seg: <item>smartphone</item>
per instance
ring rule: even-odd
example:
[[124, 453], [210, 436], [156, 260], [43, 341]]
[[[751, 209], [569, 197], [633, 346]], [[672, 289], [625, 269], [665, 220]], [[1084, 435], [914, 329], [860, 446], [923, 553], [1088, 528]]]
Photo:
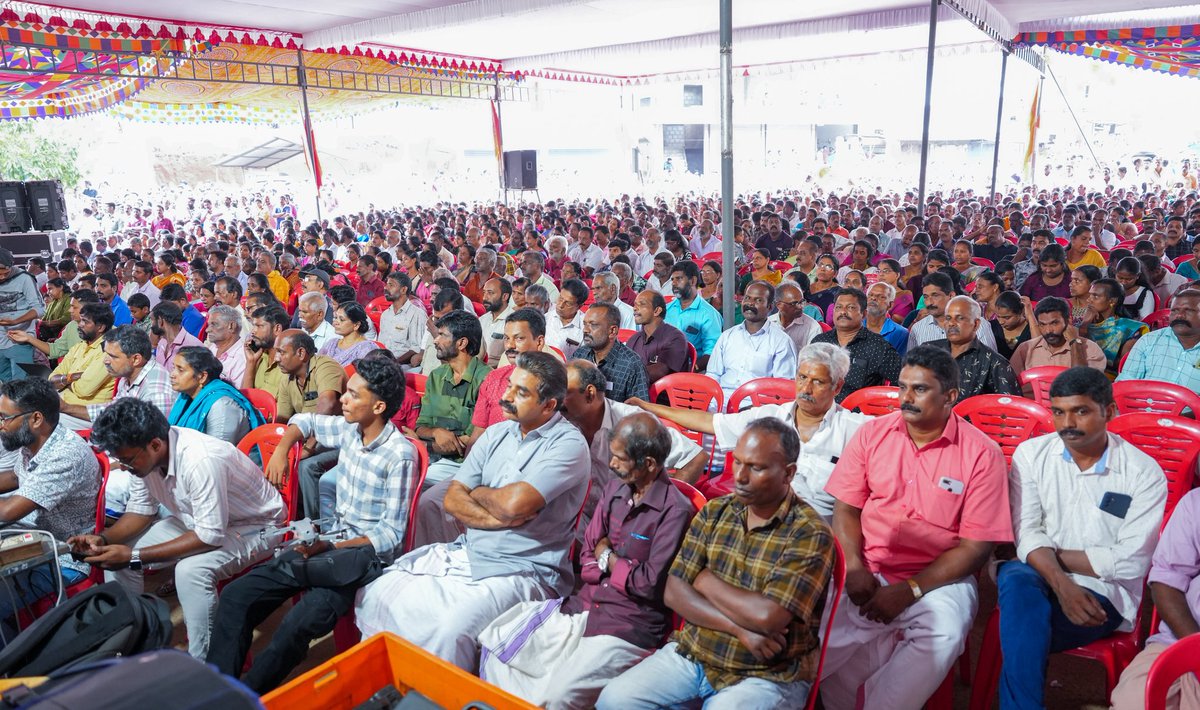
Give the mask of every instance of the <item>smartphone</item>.
[[1103, 496], [1099, 506], [1101, 510], [1114, 516], [1121, 519], [1125, 518], [1131, 503], [1131, 496], [1124, 494], [1110, 492], [1106, 492]]
[[252, 340], [248, 340], [248, 347], [254, 352], [260, 352], [262, 349], [261, 345], [255, 340], [251, 339]]

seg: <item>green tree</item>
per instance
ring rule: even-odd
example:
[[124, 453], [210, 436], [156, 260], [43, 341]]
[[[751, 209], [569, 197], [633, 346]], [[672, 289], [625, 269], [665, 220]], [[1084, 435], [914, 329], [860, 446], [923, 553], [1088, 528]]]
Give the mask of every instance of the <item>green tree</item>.
[[0, 121], [0, 179], [7, 181], [46, 180], [60, 180], [65, 188], [74, 188], [81, 178], [77, 165], [78, 147], [65, 139], [50, 135], [45, 131], [38, 130], [33, 121]]

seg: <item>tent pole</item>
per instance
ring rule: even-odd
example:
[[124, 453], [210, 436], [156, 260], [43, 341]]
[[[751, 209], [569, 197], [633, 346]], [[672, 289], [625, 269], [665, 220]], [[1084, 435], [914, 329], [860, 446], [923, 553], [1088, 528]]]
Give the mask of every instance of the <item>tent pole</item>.
[[320, 185], [316, 184], [318, 167], [316, 149], [313, 135], [307, 95], [307, 80], [302, 48], [297, 48], [298, 64], [298, 79], [300, 90], [303, 115], [303, 124], [306, 146], [311, 157], [314, 182], [316, 189], [315, 197], [317, 217], [317, 224], [321, 223]]
[[997, 177], [1004, 99], [1005, 84], [1008, 55], [1008, 50], [1002, 50], [1002, 60], [1000, 80], [993, 159], [989, 196], [989, 201], [996, 205], [996, 193]]
[[719, 35], [721, 82], [720, 86], [721, 102], [721, 220], [723, 267], [725, 276], [722, 280], [722, 309], [725, 329], [734, 326], [734, 280], [736, 273], [734, 266], [733, 153], [733, 122], [732, 51], [733, 36], [732, 19], [732, 0], [720, 0], [719, 13]]
[[937, 18], [940, 0], [931, 0], [925, 90], [922, 136], [920, 162], [918, 198], [918, 214], [924, 217], [929, 146], [929, 134], [931, 110], [931, 100], [935, 53]]

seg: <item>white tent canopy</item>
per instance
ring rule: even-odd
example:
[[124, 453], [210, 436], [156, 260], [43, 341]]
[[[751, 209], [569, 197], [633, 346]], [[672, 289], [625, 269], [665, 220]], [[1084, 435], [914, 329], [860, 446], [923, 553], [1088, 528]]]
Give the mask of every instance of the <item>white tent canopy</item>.
[[[338, 0], [72, 0], [71, 7], [81, 12], [134, 19], [292, 33], [309, 49], [372, 44], [499, 60], [509, 69], [559, 69], [625, 76], [713, 68], [716, 63], [718, 0]], [[737, 64], [781, 62], [924, 46], [930, 3], [909, 0], [733, 0]], [[1129, 12], [1130, 3], [1108, 0], [952, 0], [974, 23], [962, 20], [958, 13], [943, 5], [940, 16], [939, 44], [981, 40], [973, 24], [985, 25], [993, 36], [1011, 38], [1021, 32], [1165, 25], [1196, 22], [1200, 5], [1179, 5], [1177, 0], [1141, 0], [1137, 12]], [[52, 4], [13, 4], [44, 13]], [[63, 10], [56, 13], [69, 19], [78, 14]]]

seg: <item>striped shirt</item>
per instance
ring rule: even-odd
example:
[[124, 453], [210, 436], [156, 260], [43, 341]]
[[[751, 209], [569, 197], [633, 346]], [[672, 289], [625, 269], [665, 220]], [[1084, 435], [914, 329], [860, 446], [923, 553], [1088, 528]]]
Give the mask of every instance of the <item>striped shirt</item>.
[[132, 476], [126, 512], [156, 517], [160, 503], [207, 545], [222, 546], [230, 528], [277, 525], [285, 521], [286, 513], [281, 496], [268, 481], [259, 467], [231, 444], [191, 429], [171, 427], [169, 435], [169, 461], [165, 475], [156, 470], [143, 478]]
[[748, 529], [747, 507], [730, 495], [712, 500], [695, 516], [669, 573], [691, 584], [704, 569], [728, 584], [760, 594], [793, 613], [787, 631], [787, 646], [781, 654], [768, 662], [758, 660], [735, 636], [688, 622], [675, 636], [679, 653], [702, 665], [709, 683], [718, 691], [750, 676], [780, 683], [814, 680], [819, 652], [818, 629], [834, 562], [834, 535], [815, 510], [791, 492], [771, 520], [758, 528]]
[[1163, 328], [1144, 335], [1134, 344], [1122, 369], [1116, 380], [1158, 380], [1180, 385], [1194, 392], [1200, 392], [1200, 344], [1185, 349], [1177, 336], [1171, 328]]
[[[117, 385], [114, 400], [126, 397], [131, 397], [150, 403], [168, 417], [177, 395], [171, 386], [169, 371], [154, 360], [149, 360], [135, 378], [120, 378]], [[101, 413], [111, 402], [92, 404], [86, 406], [90, 421], [95, 421]]]
[[[934, 340], [941, 340], [946, 338], [945, 331], [939, 323], [939, 318], [927, 315], [914, 323], [910, 326], [906, 351]], [[999, 351], [991, 327], [979, 327], [976, 336], [978, 341], [995, 351]]]
[[297, 414], [290, 421], [306, 436], [315, 435], [318, 444], [339, 450], [335, 511], [343, 523], [350, 528], [353, 536], [362, 536], [368, 539], [382, 563], [388, 565], [405, 551], [409, 513], [417, 491], [417, 453], [413, 444], [389, 422], [373, 441], [365, 445], [358, 427], [339, 416]]

